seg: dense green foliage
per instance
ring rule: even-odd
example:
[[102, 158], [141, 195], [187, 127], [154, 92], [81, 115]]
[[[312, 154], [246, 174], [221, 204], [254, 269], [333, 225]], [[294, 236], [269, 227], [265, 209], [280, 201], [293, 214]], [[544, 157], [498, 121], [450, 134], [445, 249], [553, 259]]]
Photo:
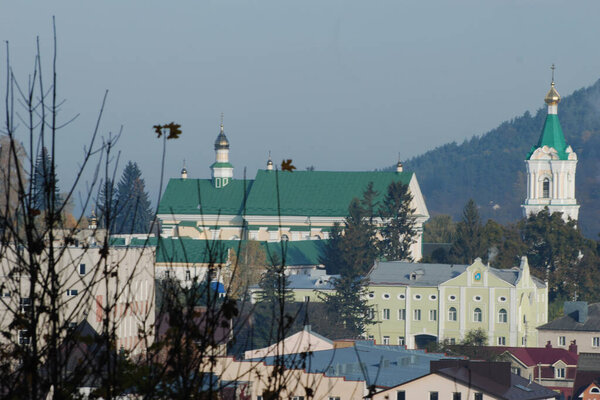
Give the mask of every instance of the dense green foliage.
[[[532, 145], [537, 143], [546, 115], [545, 106], [533, 115], [528, 112], [510, 121], [505, 122], [482, 136], [476, 136], [459, 144], [453, 142], [406, 161], [406, 168], [416, 172], [429, 209], [434, 214], [448, 214], [460, 219], [462, 207], [471, 197], [481, 206], [479, 210], [482, 220], [493, 219], [501, 223], [514, 222], [522, 217], [521, 205], [526, 195], [526, 177], [524, 160]], [[600, 188], [598, 172], [600, 168], [600, 80], [590, 87], [578, 90], [563, 99], [558, 107], [560, 121], [568, 144], [572, 146], [579, 159], [577, 168], [576, 195], [580, 208], [579, 226], [586, 237], [596, 238], [600, 230]], [[540, 103], [544, 93], [541, 88]]]
[[385, 197], [380, 208], [380, 216], [384, 222], [380, 232], [382, 239], [379, 245], [381, 255], [389, 260], [412, 260], [410, 253], [410, 246], [414, 243], [416, 234], [415, 225], [415, 221], [413, 216], [415, 209], [411, 208], [411, 202], [413, 197], [410, 193], [408, 186], [399, 182], [392, 182], [389, 186]]

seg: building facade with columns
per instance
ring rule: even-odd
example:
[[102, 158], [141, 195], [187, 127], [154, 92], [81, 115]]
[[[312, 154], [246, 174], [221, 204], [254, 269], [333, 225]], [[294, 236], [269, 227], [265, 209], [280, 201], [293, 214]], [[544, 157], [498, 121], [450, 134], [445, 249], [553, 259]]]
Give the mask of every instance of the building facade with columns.
[[546, 284], [531, 275], [527, 259], [523, 256], [520, 266], [509, 269], [496, 269], [484, 264], [477, 258], [472, 265], [424, 264], [401, 262], [377, 262], [368, 274], [369, 284], [368, 302], [372, 307], [375, 324], [367, 326], [367, 336], [382, 344], [400, 344], [412, 348], [424, 348], [429, 342], [448, 340], [455, 343], [460, 342], [470, 330], [482, 328], [488, 336], [487, 345], [510, 346], [537, 346], [537, 327], [547, 322], [548, 289]]
[[[188, 170], [184, 167], [180, 178], [171, 178], [160, 201], [157, 215], [161, 223], [161, 236], [166, 237], [184, 237], [209, 240], [237, 240], [244, 239], [273, 242], [284, 240], [294, 241], [327, 239], [334, 224], [343, 222], [348, 213], [348, 207], [353, 198], [360, 198], [370, 182], [379, 194], [378, 202], [382, 200], [391, 182], [401, 182], [407, 185], [413, 198], [411, 206], [414, 210], [416, 235], [415, 243], [411, 247], [412, 259], [419, 260], [422, 256], [422, 225], [430, 217], [415, 174], [404, 170], [400, 161], [394, 171], [349, 172], [345, 171], [280, 171], [274, 168], [270, 156], [265, 170], [258, 170], [254, 179], [235, 179], [229, 157], [230, 144], [222, 125], [214, 145], [216, 160], [211, 166], [211, 179], [193, 179], [188, 177]], [[379, 226], [385, 222], [377, 219]]]
[[577, 155], [566, 142], [558, 117], [558, 104], [561, 98], [555, 87], [554, 79], [552, 79], [551, 87], [545, 98], [548, 109], [546, 119], [538, 143], [532, 147], [526, 158], [527, 182], [527, 197], [522, 205], [525, 217], [538, 213], [547, 206], [550, 213], [561, 212], [566, 222], [569, 218], [577, 221], [579, 208], [575, 196], [575, 179], [577, 160]]

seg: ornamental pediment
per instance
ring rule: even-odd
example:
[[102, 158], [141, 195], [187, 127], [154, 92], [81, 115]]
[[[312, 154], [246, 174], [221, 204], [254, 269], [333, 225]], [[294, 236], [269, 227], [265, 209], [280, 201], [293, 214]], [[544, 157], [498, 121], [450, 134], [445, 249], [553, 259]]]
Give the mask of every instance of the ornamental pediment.
[[530, 158], [530, 160], [559, 160], [559, 158], [557, 150], [552, 147], [550, 147], [546, 145], [542, 146], [544, 147], [540, 147], [535, 150], [532, 154]]

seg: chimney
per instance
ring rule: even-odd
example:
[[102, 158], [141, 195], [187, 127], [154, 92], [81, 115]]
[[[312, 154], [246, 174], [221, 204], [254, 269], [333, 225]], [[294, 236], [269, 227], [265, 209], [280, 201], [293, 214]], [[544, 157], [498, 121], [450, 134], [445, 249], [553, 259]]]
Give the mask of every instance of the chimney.
[[588, 306], [587, 302], [583, 301], [568, 301], [564, 303], [564, 315], [569, 316], [576, 320], [579, 323], [584, 323], [587, 321], [588, 313]]
[[572, 340], [570, 344], [568, 350], [573, 353], [578, 354], [578, 346], [577, 348], [576, 340]]
[[545, 346], [546, 349], [552, 349], [552, 346], [551, 341], [547, 341], [546, 345]]

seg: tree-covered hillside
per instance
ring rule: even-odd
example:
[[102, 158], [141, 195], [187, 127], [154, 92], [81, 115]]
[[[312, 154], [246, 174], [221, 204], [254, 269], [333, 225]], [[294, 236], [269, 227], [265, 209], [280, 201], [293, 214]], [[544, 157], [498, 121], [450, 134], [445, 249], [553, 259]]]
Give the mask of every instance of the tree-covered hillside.
[[[499, 222], [509, 222], [522, 218], [521, 205], [526, 193], [525, 157], [533, 144], [537, 143], [546, 115], [545, 106], [533, 116], [528, 112], [512, 120], [504, 123], [482, 136], [476, 136], [460, 144], [452, 143], [444, 145], [406, 162], [406, 168], [416, 172], [431, 215], [450, 214], [457, 220], [469, 198], [473, 198], [480, 207], [480, 212], [483, 220], [491, 218]], [[580, 208], [579, 226], [587, 237], [596, 238], [600, 230], [600, 81], [563, 98], [558, 107], [559, 117], [568, 144], [572, 146], [579, 158], [576, 180], [576, 195]]]

